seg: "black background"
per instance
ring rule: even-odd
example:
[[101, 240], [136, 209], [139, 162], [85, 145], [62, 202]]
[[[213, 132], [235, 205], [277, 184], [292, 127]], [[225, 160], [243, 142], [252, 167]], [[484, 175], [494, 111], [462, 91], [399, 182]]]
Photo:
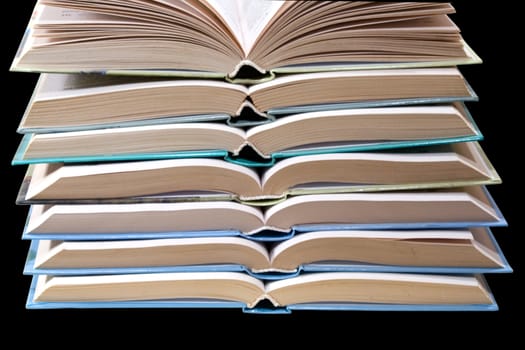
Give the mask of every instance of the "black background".
[[[3, 305], [4, 335], [15, 336], [18, 329], [26, 334], [17, 338], [27, 345], [29, 341], [43, 342], [60, 340], [59, 334], [65, 332], [82, 344], [101, 341], [104, 337], [137, 340], [146, 337], [152, 341], [169, 339], [167, 345], [176, 347], [179, 339], [194, 333], [191, 345], [198, 346], [205, 343], [237, 342], [237, 336], [247, 345], [260, 343], [267, 347], [282, 337], [313, 339], [318, 338], [324, 339], [324, 345], [356, 346], [358, 340], [364, 340], [371, 346], [383, 341], [393, 344], [398, 341], [407, 346], [418, 343], [423, 346], [452, 342], [462, 339], [473, 345], [474, 341], [489, 341], [504, 342], [520, 335], [511, 329], [513, 321], [518, 325], [523, 304], [519, 287], [523, 264], [520, 253], [522, 231], [518, 216], [523, 204], [519, 202], [522, 186], [518, 181], [523, 156], [522, 131], [517, 125], [523, 117], [521, 96], [517, 96], [523, 63], [513, 45], [519, 45], [517, 24], [512, 18], [517, 9], [512, 10], [511, 2], [460, 1], [452, 2], [458, 12], [451, 17], [461, 29], [465, 39], [484, 61], [482, 65], [462, 66], [461, 70], [480, 98], [479, 102], [468, 105], [485, 138], [481, 144], [503, 180], [503, 184], [490, 187], [490, 191], [509, 223], [509, 227], [492, 229], [499, 243], [514, 270], [513, 274], [488, 275], [487, 279], [500, 307], [500, 311], [487, 313], [471, 312], [329, 312], [297, 311], [290, 315], [257, 315], [243, 314], [241, 310], [171, 309], [57, 310], [25, 310], [25, 304], [30, 278], [21, 274], [29, 243], [20, 239], [28, 208], [13, 204], [25, 170], [24, 166], [12, 167], [10, 163], [21, 137], [15, 132], [36, 82], [37, 74], [9, 72], [9, 68], [31, 13], [35, 1], [8, 1], [4, 29], [4, 62], [2, 67], [3, 101], [2, 165], [0, 171], [3, 177], [2, 204], [6, 214], [2, 216], [2, 265], [7, 275], [2, 277]], [[417, 337], [424, 339], [423, 343], [416, 341]]]

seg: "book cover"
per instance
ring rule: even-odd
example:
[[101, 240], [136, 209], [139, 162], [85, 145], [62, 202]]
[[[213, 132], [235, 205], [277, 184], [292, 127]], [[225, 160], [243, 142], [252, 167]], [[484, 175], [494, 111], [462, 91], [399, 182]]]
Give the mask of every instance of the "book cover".
[[[328, 230], [433, 229], [506, 226], [507, 222], [485, 186], [460, 189], [431, 191], [427, 197], [424, 191], [416, 195], [416, 201], [409, 200], [405, 209], [398, 213], [403, 219], [392, 217], [393, 206], [381, 211], [378, 207], [371, 211], [369, 205], [381, 204], [384, 196], [387, 204], [399, 206], [406, 194], [397, 192], [389, 193], [379, 193], [312, 195], [297, 196], [269, 207], [264, 213], [257, 207], [231, 202], [152, 203], [138, 204], [119, 204], [97, 205], [103, 210], [105, 218], [115, 208], [121, 207], [107, 227], [100, 227], [102, 218], [94, 214], [98, 206], [93, 204], [56, 205], [49, 207], [41, 205], [31, 205], [22, 238], [28, 239], [75, 240], [109, 240], [199, 237], [239, 236], [262, 241], [279, 241], [287, 239], [300, 232], [324, 231]], [[63, 219], [68, 217], [70, 209], [74, 215], [82, 215], [77, 220], [83, 219], [84, 226], [65, 227]], [[214, 216], [215, 220], [204, 222], [191, 221], [192, 211]], [[155, 219], [156, 228], [135, 219], [143, 214], [160, 216]], [[359, 213], [366, 207], [367, 212], [378, 216], [367, 222]], [[442, 217], [444, 208], [439, 203], [446, 205], [450, 215], [456, 216], [453, 220]], [[417, 206], [419, 214], [428, 219], [413, 218], [412, 205]], [[263, 223], [269, 218], [279, 221], [283, 219], [286, 223], [273, 224]], [[291, 222], [307, 215], [309, 223]], [[348, 205], [353, 206], [358, 205], [362, 209], [349, 211]], [[465, 220], [465, 209], [470, 212], [471, 219]], [[133, 218], [130, 214], [121, 215], [131, 208], [134, 213]], [[98, 226], [89, 226], [89, 222], [94, 220], [98, 221]], [[440, 197], [428, 201], [424, 199], [433, 197], [435, 193]], [[170, 222], [169, 229], [164, 228], [165, 222]], [[330, 207], [329, 211], [320, 210], [326, 206]], [[169, 217], [163, 214], [168, 208]], [[96, 233], [87, 227], [97, 228]], [[140, 206], [144, 207], [142, 212], [138, 210]], [[294, 215], [286, 215], [291, 210]], [[90, 213], [82, 212], [88, 208]], [[62, 224], [56, 226], [55, 220]], [[126, 228], [132, 221], [134, 225]], [[454, 211], [450, 211], [452, 207], [457, 207]], [[290, 222], [287, 217], [294, 218]], [[459, 208], [456, 204], [465, 206]], [[429, 209], [421, 211], [423, 207]], [[179, 228], [174, 229], [176, 223]]]
[[[30, 246], [23, 272], [27, 275], [36, 275], [40, 274], [53, 275], [89, 275], [176, 272], [243, 272], [263, 280], [274, 280], [295, 277], [302, 273], [325, 272], [382, 272], [448, 274], [509, 273], [513, 271], [491, 231], [487, 229], [480, 232], [486, 233], [489, 242], [485, 242], [485, 246], [491, 245], [499, 266], [453, 266], [449, 263], [438, 266], [431, 266], [380, 264], [354, 261], [335, 261], [326, 256], [323, 261], [306, 263], [301, 264], [292, 270], [286, 271], [277, 269], [255, 270], [245, 264], [221, 263], [182, 264], [155, 266], [146, 266], [142, 263], [135, 266], [121, 267], [116, 266], [98, 267], [53, 267], [36, 267], [37, 260], [43, 258], [39, 256], [39, 244], [50, 244], [41, 240], [32, 240]], [[105, 245], [101, 244], [99, 249], [108, 249]], [[425, 231], [418, 231], [423, 239]], [[407, 232], [399, 231], [399, 235], [402, 236]], [[325, 233], [329, 236], [329, 232], [320, 232], [320, 234]], [[221, 242], [220, 236], [216, 241]], [[218, 244], [217, 249], [222, 249]], [[265, 247], [270, 252], [270, 247]], [[229, 240], [224, 238], [225, 243]], [[446, 251], [442, 250], [444, 256]]]
[[[198, 298], [191, 298], [152, 300], [98, 301], [40, 301], [35, 299], [39, 287], [46, 283], [46, 279], [53, 276], [39, 275], [34, 275], [32, 281], [26, 303], [26, 309], [50, 309], [71, 308], [94, 309], [113, 308], [237, 308], [246, 313], [289, 313], [295, 310], [354, 311], [362, 310], [371, 311], [498, 311], [498, 305], [483, 275], [462, 276], [465, 278], [476, 279], [484, 291], [486, 300], [482, 303], [412, 303], [414, 304], [379, 302], [335, 302], [331, 301], [292, 303], [283, 306], [267, 305], [261, 302], [254, 305], [248, 305], [244, 302], [220, 299]], [[278, 281], [271, 281], [268, 283], [284, 283], [297, 278], [305, 278], [301, 276]], [[227, 274], [243, 275], [242, 273], [214, 272], [208, 274]], [[389, 277], [390, 274], [372, 273], [367, 275], [373, 278], [374, 274]], [[306, 278], [319, 275], [324, 273], [307, 275]], [[445, 278], [456, 278], [446, 274]], [[437, 275], [423, 275], [431, 278]], [[410, 278], [410, 273], [404, 275]], [[192, 277], [197, 277], [194, 273]], [[123, 277], [127, 275], [118, 275]]]

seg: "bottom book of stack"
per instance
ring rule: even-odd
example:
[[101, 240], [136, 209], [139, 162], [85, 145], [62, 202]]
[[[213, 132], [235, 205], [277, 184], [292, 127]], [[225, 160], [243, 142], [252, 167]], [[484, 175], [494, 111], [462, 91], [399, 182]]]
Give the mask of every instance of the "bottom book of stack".
[[302, 232], [285, 239], [256, 239], [239, 236], [200, 236], [194, 232], [185, 237], [171, 238], [105, 240], [98, 235], [96, 240], [36, 239], [32, 241], [24, 272], [34, 276], [26, 306], [31, 309], [60, 308], [168, 308], [239, 308], [248, 313], [288, 313], [294, 310], [336, 310], [491, 311], [499, 308], [483, 276], [487, 273], [506, 273], [512, 271], [489, 228], [472, 227], [433, 229], [357, 230], [344, 229]]

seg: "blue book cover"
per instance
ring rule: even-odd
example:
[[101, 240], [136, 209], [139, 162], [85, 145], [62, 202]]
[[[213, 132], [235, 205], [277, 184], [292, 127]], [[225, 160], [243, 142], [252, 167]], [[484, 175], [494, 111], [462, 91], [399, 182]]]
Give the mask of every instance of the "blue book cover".
[[[273, 280], [294, 277], [302, 273], [323, 272], [390, 272], [464, 274], [485, 273], [510, 273], [512, 270], [490, 230], [486, 228], [476, 228], [469, 230], [458, 230], [372, 231], [367, 232], [351, 231], [325, 231], [300, 234], [280, 244], [263, 244], [236, 237], [197, 238], [135, 241], [60, 242], [41, 240], [32, 240], [23, 274], [32, 275], [40, 274], [53, 275], [88, 275], [175, 272], [244, 272], [263, 280]], [[280, 256], [290, 256], [289, 250], [300, 258], [297, 263], [274, 266], [269, 264]], [[458, 253], [457, 248], [464, 245], [467, 240], [472, 242], [469, 249]], [[90, 251], [89, 263], [81, 263], [75, 255], [86, 258]], [[403, 255], [407, 261], [400, 265], [393, 263]], [[161, 255], [172, 264], [162, 263], [158, 260]], [[441, 242], [428, 250], [435, 238]], [[211, 251], [205, 252], [202, 247], [207, 244]], [[200, 251], [199, 257], [187, 252]], [[263, 254], [269, 265], [260, 261]], [[450, 254], [458, 260], [447, 260]], [[428, 260], [433, 255], [439, 262]], [[393, 254], [393, 261], [387, 258], [388, 254]], [[127, 255], [131, 257], [132, 262], [126, 262]], [[317, 247], [315, 253], [311, 250], [311, 246]], [[338, 254], [334, 246], [341, 248]], [[423, 245], [425, 239], [430, 242]], [[361, 263], [356, 259], [362, 257]], [[188, 260], [183, 259], [185, 253]], [[215, 262], [212, 256], [217, 256]]]
[[[127, 275], [82, 276], [60, 277], [37, 275], [33, 277], [26, 304], [27, 309], [90, 308], [237, 308], [246, 313], [287, 313], [300, 310], [348, 311], [354, 310], [371, 311], [497, 311], [498, 307], [490, 289], [482, 275], [436, 275], [381, 273], [316, 273], [275, 281], [264, 282], [242, 273], [220, 272], [202, 273]], [[119, 285], [118, 290], [113, 290], [115, 283], [120, 281], [139, 280], [138, 287], [126, 289], [125, 285]], [[142, 282], [146, 287], [150, 283], [155, 283], [156, 288], [142, 293], [140, 297], [135, 296]], [[82, 288], [94, 284], [106, 286], [102, 289], [91, 289], [97, 296], [92, 296]], [[178, 284], [183, 285], [188, 281], [193, 281], [193, 289], [186, 290], [176, 289]], [[419, 295], [418, 282], [429, 286], [426, 296]], [[62, 285], [69, 285], [69, 280], [75, 280], [73, 287], [64, 292], [56, 291]], [[320, 288], [325, 290], [333, 288], [335, 294], [344, 291], [345, 298], [335, 296], [330, 292], [321, 293]], [[301, 288], [308, 288], [308, 294], [295, 299], [294, 291], [301, 293]], [[367, 288], [366, 302], [359, 294], [362, 287]], [[112, 293], [113, 301], [104, 300], [106, 293]], [[163, 281], [175, 281], [172, 288], [163, 284]], [[222, 292], [218, 296], [217, 290], [209, 287], [215, 283]], [[322, 287], [315, 287], [315, 281], [324, 281]], [[399, 281], [395, 287], [389, 287], [389, 281]], [[248, 286], [254, 287], [248, 291], [239, 289]], [[410, 293], [403, 294], [404, 289], [411, 289]], [[289, 288], [288, 296], [282, 297], [282, 293], [286, 293]], [[147, 296], [152, 293], [160, 296], [156, 297]], [[319, 300], [319, 295], [324, 295], [323, 299]], [[244, 291], [252, 296], [243, 295]], [[126, 298], [137, 298], [131, 301]]]
[[[264, 212], [257, 207], [234, 202], [145, 203], [141, 204], [84, 204], [43, 206], [32, 204], [23, 235], [24, 239], [78, 240], [106, 240], [172, 238], [212, 236], [241, 236], [256, 240], [271, 241], [288, 239], [298, 232], [304, 232], [334, 230], [431, 229], [506, 226], [507, 222], [485, 186], [475, 186], [466, 188], [413, 192], [330, 194], [304, 195], [291, 198], [269, 207]], [[104, 225], [100, 215], [111, 220]], [[83, 225], [63, 225], [81, 221]], [[196, 220], [204, 214], [207, 220]], [[148, 217], [141, 221], [141, 216]]]

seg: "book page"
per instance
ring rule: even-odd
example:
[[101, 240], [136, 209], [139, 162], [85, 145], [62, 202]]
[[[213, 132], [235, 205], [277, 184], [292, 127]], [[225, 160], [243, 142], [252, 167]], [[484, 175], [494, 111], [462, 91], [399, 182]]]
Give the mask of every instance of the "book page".
[[198, 79], [192, 80], [167, 80], [162, 78], [108, 75], [96, 75], [86, 74], [82, 75], [64, 74], [49, 74], [43, 73], [39, 80], [38, 89], [35, 96], [37, 100], [54, 99], [63, 99], [71, 97], [80, 97], [92, 94], [101, 94], [126, 91], [148, 91], [143, 89], [158, 87], [177, 86], [191, 87], [190, 86], [210, 87], [232, 89], [247, 94], [247, 88], [242, 85], [228, 83], [219, 81]]
[[119, 17], [90, 11], [86, 11], [79, 9], [55, 7], [53, 6], [46, 6], [42, 5], [37, 8], [39, 13], [36, 22], [37, 25], [63, 25], [92, 24], [96, 25], [109, 24], [133, 24], [138, 22], [130, 18]]
[[404, 240], [415, 240], [423, 242], [426, 240], [438, 240], [443, 241], [448, 240], [452, 241], [457, 240], [473, 240], [473, 234], [467, 230], [406, 230], [394, 231], [384, 230], [376, 231], [356, 230], [348, 231], [343, 230], [339, 231], [316, 231], [303, 233], [278, 244], [271, 250], [270, 255], [272, 261], [277, 256], [294, 247], [309, 241], [321, 240], [348, 239], [367, 239], [374, 240], [379, 239], [399, 241]]
[[172, 7], [174, 10], [179, 11], [186, 13], [188, 13], [198, 18], [203, 17], [203, 13], [197, 8], [196, 9], [194, 1], [190, 1], [170, 0], [154, 0], [157, 2], [164, 5]]
[[396, 273], [332, 272], [307, 274], [291, 278], [269, 282], [266, 286], [267, 298], [273, 299], [277, 305], [284, 305], [314, 302], [333, 302], [413, 304], [488, 304], [492, 302], [489, 291], [485, 288], [478, 276], [460, 276]]
[[[131, 267], [135, 266], [150, 267], [183, 266], [217, 264], [237, 264], [262, 270], [269, 269], [269, 261], [268, 252], [263, 244], [240, 237], [198, 237], [194, 238], [179, 238], [144, 240], [128, 240], [85, 242], [46, 240], [40, 240], [38, 244], [38, 250], [34, 265], [39, 268], [54, 268], [58, 269], [71, 268], [77, 269], [94, 268]], [[72, 259], [72, 255], [78, 256]], [[206, 267], [202, 266], [204, 272]]]
[[246, 55], [246, 46], [243, 37], [243, 29], [241, 25], [241, 14], [239, 10], [238, 1], [236, 0], [205, 0], [217, 13], [221, 17], [225, 23], [236, 37], [240, 44], [240, 45]]
[[186, 273], [177, 273], [133, 274], [94, 276], [44, 277], [40, 278], [35, 291], [35, 301], [92, 301], [145, 300], [188, 299], [187, 298], [228, 300], [244, 302], [251, 308], [260, 300], [264, 298], [264, 285], [262, 281], [243, 273], [231, 272], [206, 272]]
[[249, 1], [235, 0], [207, 0], [208, 3], [213, 6], [225, 22], [236, 35], [246, 56], [247, 56], [260, 33], [272, 19], [278, 11], [285, 3], [284, 1], [270, 0], [253, 0]]
[[287, 2], [284, 1], [276, 0], [238, 1], [239, 6], [241, 22], [243, 37], [243, 44], [246, 54], [250, 52], [256, 40], [263, 30], [274, 17], [282, 6]]

